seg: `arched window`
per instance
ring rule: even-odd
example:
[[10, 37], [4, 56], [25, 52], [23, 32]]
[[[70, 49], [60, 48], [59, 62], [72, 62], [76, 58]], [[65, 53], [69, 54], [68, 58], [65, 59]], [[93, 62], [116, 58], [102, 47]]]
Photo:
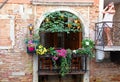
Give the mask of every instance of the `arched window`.
[[53, 12], [46, 15], [46, 17], [41, 24], [39, 29], [40, 31], [40, 36], [41, 42], [40, 40], [41, 44], [42, 44], [46, 47], [64, 48], [69, 49], [67, 48], [73, 49], [77, 49], [81, 47], [82, 35], [82, 27], [81, 20], [75, 15], [69, 12], [65, 11], [55, 11], [57, 12]]

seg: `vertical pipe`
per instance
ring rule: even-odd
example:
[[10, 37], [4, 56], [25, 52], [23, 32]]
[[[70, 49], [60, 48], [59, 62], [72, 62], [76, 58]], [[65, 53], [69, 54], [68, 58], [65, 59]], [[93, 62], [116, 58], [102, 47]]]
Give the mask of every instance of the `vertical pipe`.
[[[100, 49], [96, 49], [96, 62], [101, 62], [104, 58], [104, 51], [102, 49], [103, 49], [103, 45], [101, 45], [97, 47], [101, 48]], [[104, 4], [104, 0], [99, 0], [99, 11], [101, 11], [103, 10]], [[103, 15], [101, 12], [99, 12], [99, 21], [102, 21]], [[104, 28], [100, 28], [102, 29]], [[104, 30], [102, 30], [102, 31], [103, 31]], [[103, 33], [102, 34], [103, 36]], [[103, 42], [103, 41], [102, 40], [102, 42]]]
[[103, 15], [101, 11], [103, 10], [104, 6], [104, 0], [99, 0], [99, 16], [98, 21], [102, 21]]
[[[33, 55], [33, 82], [38, 82], [38, 55]], [[34, 7], [34, 18], [35, 16], [34, 20], [34, 24], [36, 20], [36, 4]], [[35, 24], [34, 25], [35, 27]]]

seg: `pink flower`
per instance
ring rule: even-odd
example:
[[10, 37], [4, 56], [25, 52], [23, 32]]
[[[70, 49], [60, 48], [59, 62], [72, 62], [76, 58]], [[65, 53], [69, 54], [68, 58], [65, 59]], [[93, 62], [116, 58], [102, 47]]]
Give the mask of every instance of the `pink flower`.
[[53, 58], [54, 60], [58, 60], [58, 57], [54, 56]]
[[35, 48], [33, 47], [28, 47], [28, 50], [31, 52], [35, 50]]
[[59, 49], [61, 50], [56, 50], [58, 54], [58, 56], [63, 57], [65, 58], [67, 53], [68, 52], [64, 49]]

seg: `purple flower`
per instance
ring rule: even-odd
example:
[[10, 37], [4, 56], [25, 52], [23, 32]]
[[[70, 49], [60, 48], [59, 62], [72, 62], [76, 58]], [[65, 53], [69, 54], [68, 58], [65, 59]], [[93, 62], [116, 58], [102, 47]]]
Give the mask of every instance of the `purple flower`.
[[29, 44], [33, 44], [33, 40], [29, 40], [28, 43]]
[[54, 60], [58, 60], [58, 57], [54, 56], [53, 58]]

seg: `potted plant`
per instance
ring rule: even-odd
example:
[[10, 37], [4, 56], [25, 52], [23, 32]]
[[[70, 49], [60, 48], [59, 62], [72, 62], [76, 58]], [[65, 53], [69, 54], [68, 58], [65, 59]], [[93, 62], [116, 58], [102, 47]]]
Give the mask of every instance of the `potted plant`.
[[39, 42], [39, 38], [38, 34], [32, 34], [34, 35], [27, 36], [27, 38], [25, 40], [26, 45], [27, 49], [27, 53], [30, 54], [36, 53], [36, 46], [37, 46]]
[[27, 53], [35, 53], [35, 45], [33, 40], [29, 40], [27, 44]]
[[81, 49], [77, 49], [75, 53], [78, 54], [82, 55], [86, 55], [91, 58], [93, 58], [95, 56], [93, 52], [94, 44], [94, 42], [90, 39], [83, 39], [82, 44], [82, 48]]

